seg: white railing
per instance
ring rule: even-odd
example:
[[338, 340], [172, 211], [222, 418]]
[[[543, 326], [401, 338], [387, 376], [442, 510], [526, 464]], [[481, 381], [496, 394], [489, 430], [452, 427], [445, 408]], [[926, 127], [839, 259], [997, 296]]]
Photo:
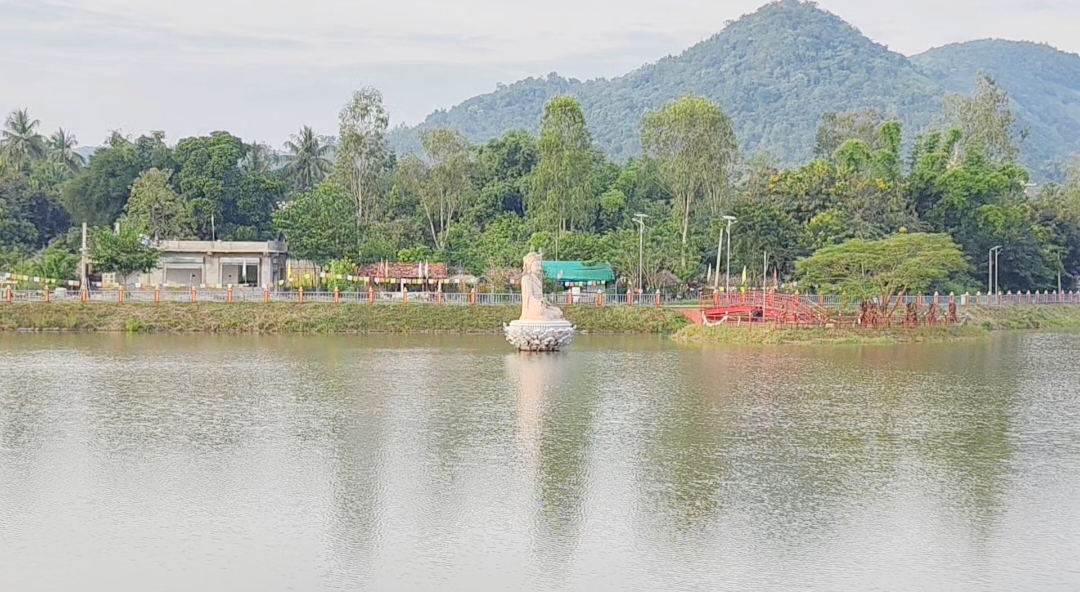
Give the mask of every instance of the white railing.
[[[312, 303], [420, 304], [472, 306], [521, 306], [521, 294], [477, 292], [338, 291], [265, 290], [258, 288], [209, 289], [162, 289], [65, 291], [23, 290], [0, 288], [0, 302], [10, 303], [33, 302], [122, 302], [127, 303], [190, 302], [255, 303], [271, 302]], [[936, 294], [903, 296], [899, 308], [912, 303], [923, 309], [935, 305], [944, 309], [954, 302], [958, 307], [978, 306], [1080, 304], [1080, 292], [1046, 292], [1007, 293], [996, 295], [977, 294], [949, 295]], [[550, 302], [557, 306], [664, 306], [710, 308], [716, 303], [711, 294], [687, 298], [656, 294], [596, 293], [571, 294], [564, 292], [546, 295]], [[797, 296], [800, 303], [831, 310], [852, 309], [858, 307], [858, 300], [838, 295], [801, 294]], [[726, 304], [740, 297], [737, 292], [727, 297], [718, 297]], [[748, 298], [756, 293], [745, 293]]]

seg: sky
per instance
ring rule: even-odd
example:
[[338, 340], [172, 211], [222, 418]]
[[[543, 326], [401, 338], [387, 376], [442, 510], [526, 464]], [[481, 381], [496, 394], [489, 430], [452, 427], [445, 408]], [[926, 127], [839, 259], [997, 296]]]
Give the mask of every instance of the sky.
[[[338, 112], [353, 90], [370, 84], [382, 90], [394, 124], [415, 124], [431, 112], [528, 76], [543, 76], [550, 72], [581, 79], [616, 76], [684, 49], [721, 31], [726, 22], [758, 9], [764, 0], [392, 0], [0, 0], [0, 112], [26, 107], [48, 133], [60, 126], [76, 135], [82, 145], [99, 145], [113, 129], [132, 136], [163, 129], [171, 140], [225, 129], [245, 139], [279, 146], [304, 124], [327, 136], [335, 133]], [[847, 20], [872, 39], [908, 56], [949, 43], [990, 37], [1045, 42], [1065, 51], [1080, 53], [1075, 23], [1080, 22], [1080, 0], [820, 0], [817, 4]]]

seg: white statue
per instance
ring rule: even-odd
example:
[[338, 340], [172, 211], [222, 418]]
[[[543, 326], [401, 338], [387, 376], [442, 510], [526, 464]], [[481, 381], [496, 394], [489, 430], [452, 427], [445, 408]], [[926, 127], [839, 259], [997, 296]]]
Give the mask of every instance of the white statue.
[[503, 328], [507, 339], [513, 345], [522, 351], [543, 352], [557, 351], [569, 346], [574, 337], [575, 327], [563, 317], [562, 311], [545, 300], [543, 294], [543, 278], [542, 257], [533, 251], [523, 258], [524, 267], [521, 284], [522, 288], [522, 313], [520, 319], [511, 322]]
[[542, 257], [535, 252], [531, 252], [523, 258], [524, 268], [521, 284], [522, 288], [522, 314], [519, 320], [528, 321], [554, 321], [563, 319], [563, 314], [559, 309], [546, 301], [543, 296], [543, 280]]

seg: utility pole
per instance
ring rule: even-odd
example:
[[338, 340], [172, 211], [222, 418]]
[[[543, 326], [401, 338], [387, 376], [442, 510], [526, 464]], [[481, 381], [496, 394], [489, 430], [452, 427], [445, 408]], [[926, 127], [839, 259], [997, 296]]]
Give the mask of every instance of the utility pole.
[[643, 292], [643, 243], [644, 223], [644, 219], [648, 217], [646, 214], [640, 213], [636, 213], [634, 216], [635, 221], [639, 226], [639, 255], [638, 280], [639, 292]]
[[1003, 247], [999, 246], [995, 246], [988, 252], [988, 295], [993, 296], [995, 292], [995, 285], [996, 253], [1000, 251]]
[[88, 281], [88, 261], [87, 222], [82, 222], [82, 232], [81, 247], [80, 251], [81, 255], [80, 262], [80, 290], [89, 290]]
[[731, 225], [736, 222], [738, 218], [728, 215], [726, 215], [722, 218], [727, 221], [727, 256], [725, 282], [725, 294], [730, 293], [730, 271], [731, 249]]
[[995, 295], [999, 296], [1000, 294], [999, 275], [1000, 277], [1000, 267], [999, 256], [1003, 249], [999, 247], [994, 256], [994, 287]]
[[723, 247], [725, 232], [722, 227], [719, 235], [717, 253], [714, 281], [714, 289], [718, 291], [720, 284], [720, 275], [719, 271], [721, 264]]
[[768, 255], [766, 250], [764, 254], [763, 277], [763, 282], [762, 289], [763, 293], [767, 291], [767, 277], [768, 259]]

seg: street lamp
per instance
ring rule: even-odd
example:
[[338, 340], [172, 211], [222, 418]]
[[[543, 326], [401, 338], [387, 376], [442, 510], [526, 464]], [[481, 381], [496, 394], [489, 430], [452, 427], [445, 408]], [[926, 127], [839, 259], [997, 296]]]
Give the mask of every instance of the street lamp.
[[988, 252], [988, 291], [991, 296], [995, 294], [996, 286], [996, 278], [997, 254], [1002, 250], [1003, 246], [995, 246]]
[[637, 213], [633, 216], [635, 221], [639, 226], [639, 263], [638, 274], [639, 292], [643, 292], [643, 244], [644, 220], [648, 215], [641, 213]]
[[736, 217], [724, 214], [723, 219], [727, 221], [727, 226], [726, 230], [727, 234], [727, 256], [725, 282], [725, 294], [730, 293], [730, 270], [731, 248], [731, 226], [737, 221]]

